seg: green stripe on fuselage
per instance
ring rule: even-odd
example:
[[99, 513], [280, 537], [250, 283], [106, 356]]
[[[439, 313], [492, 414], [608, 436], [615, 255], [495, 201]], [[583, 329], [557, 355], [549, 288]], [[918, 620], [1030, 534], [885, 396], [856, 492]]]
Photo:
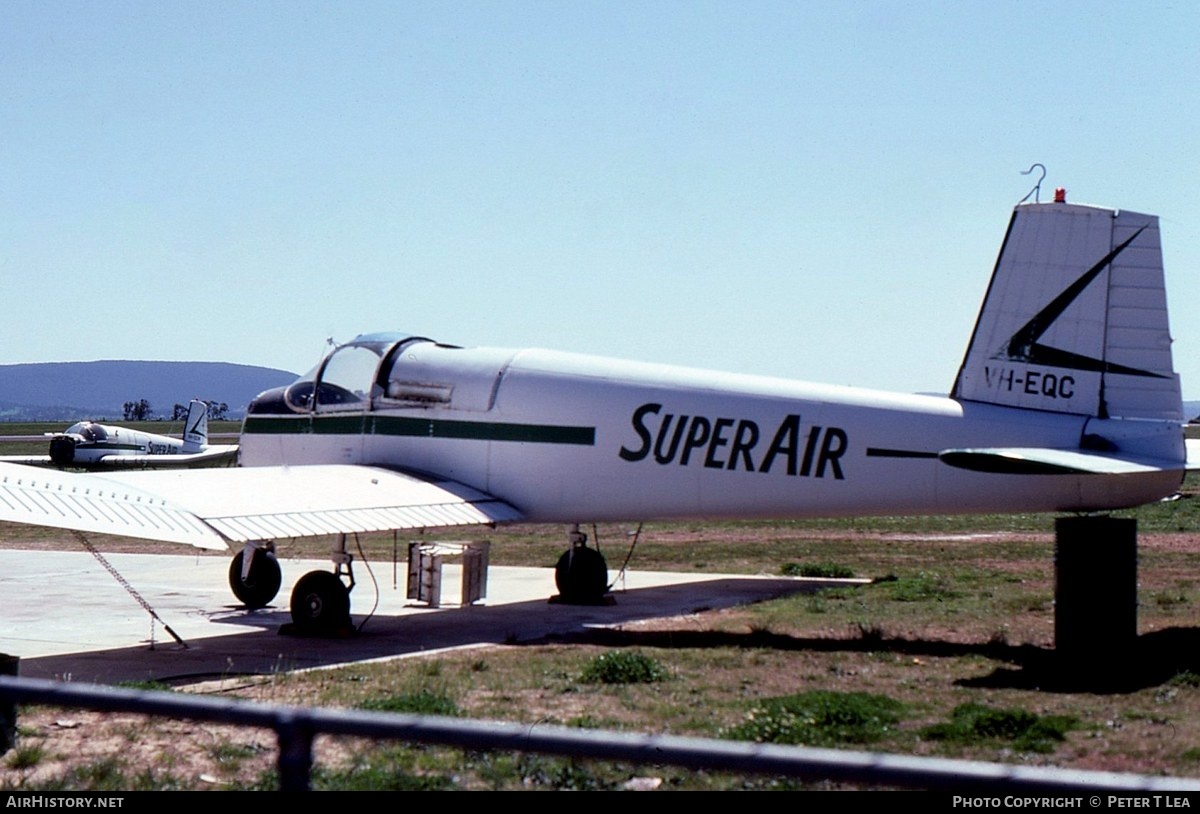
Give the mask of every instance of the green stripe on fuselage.
[[276, 434], [357, 435], [362, 434], [376, 435], [578, 445], [593, 446], [595, 442], [595, 427], [481, 422], [358, 414], [353, 416], [339, 415], [285, 417], [247, 417], [243, 427], [243, 434], [271, 435]]

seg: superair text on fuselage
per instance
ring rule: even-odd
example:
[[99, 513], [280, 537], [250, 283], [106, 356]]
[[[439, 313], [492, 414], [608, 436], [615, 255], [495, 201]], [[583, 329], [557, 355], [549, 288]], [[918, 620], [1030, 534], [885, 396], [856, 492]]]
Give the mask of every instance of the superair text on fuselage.
[[689, 415], [664, 412], [662, 403], [645, 403], [632, 413], [631, 423], [638, 440], [634, 447], [622, 446], [618, 454], [624, 461], [637, 462], [650, 459], [661, 465], [698, 466], [715, 469], [767, 473], [784, 471], [789, 476], [845, 479], [841, 459], [848, 448], [848, 435], [842, 428], [810, 425], [806, 433], [799, 414], [787, 414], [770, 432], [764, 432], [757, 421], [742, 418]]

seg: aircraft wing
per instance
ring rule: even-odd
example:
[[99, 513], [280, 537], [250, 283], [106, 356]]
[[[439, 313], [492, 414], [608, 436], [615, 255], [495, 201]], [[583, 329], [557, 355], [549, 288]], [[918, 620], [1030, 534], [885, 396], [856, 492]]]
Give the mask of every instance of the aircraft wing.
[[173, 470], [95, 474], [61, 472], [0, 463], [0, 521], [4, 521], [189, 544], [199, 548], [225, 550], [229, 542], [360, 532], [513, 522], [523, 517], [514, 507], [487, 494], [453, 482], [428, 479], [383, 468], [346, 465]]
[[21, 464], [27, 466], [56, 466], [48, 455], [8, 455], [6, 456], [0, 456], [0, 463], [6, 463]]
[[127, 469], [132, 468], [151, 469], [214, 466], [235, 463], [238, 451], [238, 445], [217, 445], [208, 447], [201, 451], [192, 453], [146, 454], [116, 454], [106, 455], [93, 462], [83, 462], [78, 465], [88, 468], [106, 468]]
[[[215, 445], [194, 453], [148, 454], [128, 454], [112, 453], [95, 459], [73, 462], [66, 466], [73, 469], [161, 469], [215, 466], [236, 463], [238, 445]], [[29, 466], [62, 467], [47, 455], [10, 455], [0, 457], [0, 463], [13, 463]]]
[[199, 548], [226, 550], [226, 542], [217, 532], [192, 513], [150, 493], [94, 475], [45, 470], [21, 465], [0, 463], [0, 520], [35, 525], [146, 538], [192, 545]]
[[430, 479], [381, 467], [349, 465], [312, 465], [288, 467], [259, 467], [106, 473], [102, 479], [141, 488], [187, 511], [231, 542], [346, 533], [513, 522], [523, 518], [518, 510], [495, 497], [454, 482]]
[[[1112, 453], [1040, 448], [1012, 448], [948, 449], [938, 453], [938, 458], [950, 466], [980, 472], [1029, 475], [1034, 474], [1083, 474], [1114, 475], [1137, 474], [1168, 470], [1181, 470], [1185, 468], [1181, 462], [1163, 459], [1123, 457]], [[1188, 442], [1188, 469], [1200, 468], [1200, 447]]]

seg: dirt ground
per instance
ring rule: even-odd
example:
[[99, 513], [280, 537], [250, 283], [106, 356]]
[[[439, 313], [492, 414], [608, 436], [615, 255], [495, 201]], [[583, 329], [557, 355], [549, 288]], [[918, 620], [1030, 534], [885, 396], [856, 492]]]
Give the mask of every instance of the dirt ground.
[[[1200, 535], [1190, 533], [1142, 533], [1139, 542], [1138, 648], [1135, 653], [1102, 658], [1088, 669], [1128, 676], [1128, 681], [1089, 683], [1054, 656], [1053, 535], [993, 530], [922, 533], [809, 528], [788, 532], [757, 526], [658, 528], [653, 541], [667, 549], [700, 545], [778, 546], [804, 557], [808, 545], [861, 574], [881, 578], [869, 591], [838, 590], [725, 611], [704, 611], [596, 632], [569, 642], [555, 641], [459, 657], [436, 655], [437, 675], [459, 677], [458, 703], [463, 714], [485, 718], [561, 722], [584, 718], [637, 731], [695, 734], [703, 725], [657, 708], [675, 703], [672, 696], [585, 693], [545, 678], [498, 688], [473, 671], [486, 661], [492, 674], [544, 659], [571, 665], [549, 673], [567, 675], [583, 658], [615, 648], [647, 650], [668, 663], [687, 686], [669, 690], [686, 697], [681, 707], [709, 704], [711, 718], [734, 723], [750, 700], [817, 688], [886, 694], [914, 709], [908, 733], [945, 719], [956, 704], [968, 701], [1074, 717], [1080, 724], [1051, 754], [1017, 754], [1001, 743], [953, 749], [912, 737], [881, 748], [912, 753], [1176, 777], [1200, 777], [1200, 633], [1195, 616], [1200, 597], [1194, 566]], [[20, 712], [17, 748], [9, 752], [0, 773], [3, 788], [105, 788], [170, 787], [223, 789], [252, 787], [270, 774], [276, 759], [274, 736], [266, 731], [30, 706]], [[183, 686], [175, 690], [286, 704], [329, 704], [329, 683], [264, 676]], [[316, 745], [316, 762], [325, 766], [353, 765], [366, 747], [360, 742], [320, 738]], [[63, 546], [61, 539], [31, 537], [14, 544], [35, 547]], [[104, 550], [148, 550], [144, 544], [113, 541]], [[411, 660], [403, 668], [412, 681], [422, 670]], [[899, 592], [904, 585], [920, 589], [910, 596]], [[762, 570], [778, 569], [776, 556]]]

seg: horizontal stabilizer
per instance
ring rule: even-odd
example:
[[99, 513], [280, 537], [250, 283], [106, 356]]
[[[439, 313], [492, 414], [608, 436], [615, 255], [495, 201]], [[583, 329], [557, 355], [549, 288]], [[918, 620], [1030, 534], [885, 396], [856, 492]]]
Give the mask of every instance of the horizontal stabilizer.
[[[1017, 448], [948, 449], [941, 452], [937, 456], [945, 463], [958, 468], [979, 472], [1026, 475], [1051, 474], [1070, 474], [1123, 475], [1182, 470], [1181, 462], [1161, 459], [1119, 457], [1113, 454], [1044, 448]], [[1193, 459], [1189, 448], [1189, 465]], [[1200, 457], [1200, 449], [1195, 452]]]

